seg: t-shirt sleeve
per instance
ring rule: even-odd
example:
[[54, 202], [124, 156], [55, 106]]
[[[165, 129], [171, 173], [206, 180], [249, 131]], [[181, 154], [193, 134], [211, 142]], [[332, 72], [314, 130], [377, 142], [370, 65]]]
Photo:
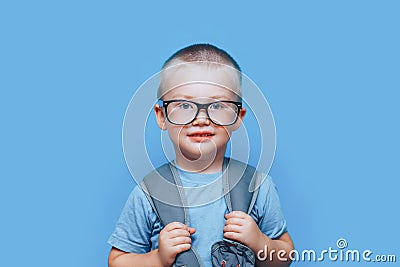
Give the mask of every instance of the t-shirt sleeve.
[[271, 176], [266, 176], [260, 187], [256, 202], [252, 211], [252, 216], [256, 218], [258, 222], [259, 227], [262, 232], [272, 239], [278, 238], [287, 231], [286, 221], [284, 217], [282, 212], [278, 195], [276, 187], [272, 180]]
[[146, 253], [150, 251], [151, 247], [151, 241], [150, 239], [152, 232], [154, 221], [156, 215], [152, 212], [152, 208], [145, 195], [145, 194], [138, 185], [132, 191], [127, 200], [117, 223], [114, 231], [107, 242], [112, 246], [126, 252], [139, 253]]

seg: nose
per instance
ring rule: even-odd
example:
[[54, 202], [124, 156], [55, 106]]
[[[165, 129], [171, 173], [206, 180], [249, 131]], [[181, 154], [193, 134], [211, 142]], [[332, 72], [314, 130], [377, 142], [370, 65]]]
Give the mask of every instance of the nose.
[[192, 123], [194, 125], [200, 125], [198, 126], [206, 125], [210, 125], [210, 121], [205, 110], [204, 109], [200, 109], [198, 114], [197, 115], [195, 119]]

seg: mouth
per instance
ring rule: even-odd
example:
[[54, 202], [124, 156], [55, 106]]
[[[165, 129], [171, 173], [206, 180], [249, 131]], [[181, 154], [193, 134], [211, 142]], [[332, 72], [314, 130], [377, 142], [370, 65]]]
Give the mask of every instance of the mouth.
[[190, 137], [207, 137], [214, 136], [215, 134], [211, 132], [205, 131], [201, 131], [203, 132], [194, 132], [187, 135]]
[[190, 139], [196, 142], [200, 142], [208, 140], [212, 138], [215, 134], [211, 132], [205, 131], [194, 132], [187, 135]]

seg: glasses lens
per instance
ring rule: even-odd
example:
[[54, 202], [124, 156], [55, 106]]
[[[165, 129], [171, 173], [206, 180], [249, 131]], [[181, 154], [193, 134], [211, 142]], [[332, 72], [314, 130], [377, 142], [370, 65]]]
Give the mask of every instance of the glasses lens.
[[179, 124], [186, 124], [192, 121], [194, 118], [197, 112], [197, 106], [193, 103], [185, 101], [178, 101], [176, 102], [172, 102], [168, 104], [167, 108], [167, 112], [168, 118], [172, 123]]
[[238, 107], [236, 104], [227, 102], [215, 102], [217, 103], [212, 103], [208, 108], [208, 113], [210, 117], [210, 118], [214, 123], [222, 125], [228, 125], [232, 124], [236, 121], [238, 114]]

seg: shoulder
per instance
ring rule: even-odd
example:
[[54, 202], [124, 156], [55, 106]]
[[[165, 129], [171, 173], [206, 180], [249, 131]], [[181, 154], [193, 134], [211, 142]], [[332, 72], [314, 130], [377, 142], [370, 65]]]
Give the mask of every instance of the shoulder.
[[279, 198], [276, 187], [270, 175], [264, 175], [262, 182], [259, 187], [259, 190], [256, 202], [253, 208], [252, 213], [253, 218], [256, 218], [259, 226], [260, 230], [271, 238], [276, 238], [286, 231], [286, 221], [284, 217], [282, 212]]
[[278, 194], [276, 187], [271, 176], [264, 174], [260, 174], [260, 181], [258, 187], [258, 193], [254, 209], [258, 210], [258, 214], [264, 213], [268, 211], [272, 211], [277, 208], [280, 208], [280, 206]]
[[268, 194], [268, 192], [272, 189], [276, 189], [276, 187], [271, 176], [263, 173], [259, 173], [259, 178], [260, 176], [258, 188], [259, 188], [259, 196], [262, 195]]
[[146, 196], [140, 185], [136, 185], [131, 192], [128, 198], [128, 200], [136, 202], [141, 202], [145, 203], [146, 197]]
[[142, 188], [138, 185], [136, 186], [135, 186], [131, 192], [125, 205], [125, 209], [129, 211], [131, 213], [135, 213], [136, 215], [140, 214], [144, 216], [142, 217], [147, 217], [151, 218], [155, 216], [155, 214], [151, 205], [145, 193]]

